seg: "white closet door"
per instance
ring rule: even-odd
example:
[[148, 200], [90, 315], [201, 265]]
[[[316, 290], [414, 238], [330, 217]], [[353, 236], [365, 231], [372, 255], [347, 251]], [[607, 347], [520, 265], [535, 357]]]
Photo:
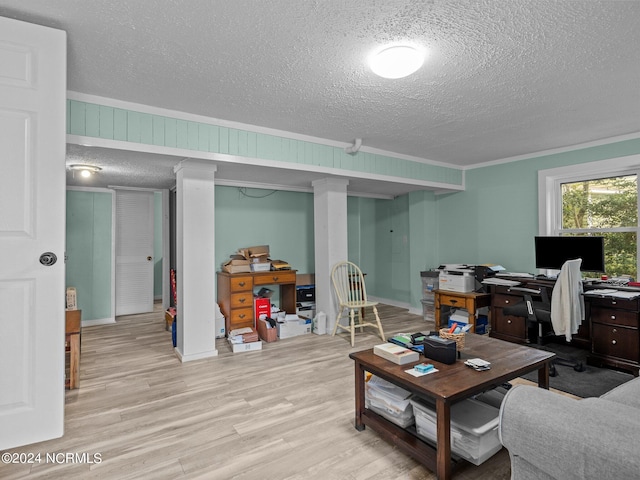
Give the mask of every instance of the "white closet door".
[[65, 235], [65, 148], [66, 36], [65, 32], [0, 17], [0, 163], [3, 167], [0, 180], [0, 450], [51, 439], [63, 435], [64, 415], [65, 270], [64, 261]]
[[150, 312], [153, 310], [153, 263], [154, 219], [154, 192], [148, 191], [116, 190], [116, 199], [116, 316]]

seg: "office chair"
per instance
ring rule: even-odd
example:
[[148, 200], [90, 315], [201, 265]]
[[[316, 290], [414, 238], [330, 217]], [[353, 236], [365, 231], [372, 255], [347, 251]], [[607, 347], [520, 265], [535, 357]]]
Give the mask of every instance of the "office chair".
[[[571, 333], [575, 333], [579, 325], [584, 318], [584, 302], [582, 296], [582, 285], [581, 280], [576, 282], [576, 271], [579, 278], [579, 270], [581, 259], [565, 261], [552, 292], [552, 302], [550, 302], [545, 288], [535, 289], [519, 287], [512, 287], [510, 291], [518, 291], [523, 293], [523, 301], [511, 306], [503, 308], [503, 314], [526, 318], [527, 325], [537, 325], [538, 329], [537, 342], [537, 347], [543, 349], [543, 338], [564, 335], [569, 342], [571, 340]], [[584, 363], [556, 356], [550, 365], [550, 376], [557, 376], [555, 365], [572, 366], [576, 372], [585, 371]], [[533, 296], [541, 297], [539, 301], [534, 301]], [[545, 334], [545, 330], [550, 333]], [[545, 324], [547, 328], [543, 328]]]
[[[354, 337], [356, 328], [360, 328], [360, 333], [366, 325], [377, 329], [382, 340], [386, 342], [377, 309], [377, 302], [368, 301], [366, 291], [364, 280], [364, 276], [358, 266], [351, 262], [346, 261], [337, 263], [333, 268], [331, 275], [332, 281], [337, 297], [339, 306], [335, 324], [332, 335], [335, 335], [338, 327], [350, 332], [351, 336], [351, 346], [354, 346]], [[376, 324], [364, 322], [363, 311], [365, 307], [372, 307], [376, 320]], [[344, 310], [349, 311], [350, 321], [348, 326], [340, 325], [339, 322]], [[358, 323], [355, 322], [356, 311], [358, 318]]]

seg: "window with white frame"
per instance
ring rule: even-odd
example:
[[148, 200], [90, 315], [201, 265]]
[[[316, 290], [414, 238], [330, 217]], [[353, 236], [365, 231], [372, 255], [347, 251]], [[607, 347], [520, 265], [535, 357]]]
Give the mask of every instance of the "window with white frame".
[[640, 171], [640, 155], [626, 157], [576, 166], [539, 171], [539, 195], [540, 235], [585, 235], [602, 236], [605, 240], [605, 261], [606, 273], [611, 277], [629, 276], [638, 279], [638, 213], [640, 202], [638, 187], [638, 175]]

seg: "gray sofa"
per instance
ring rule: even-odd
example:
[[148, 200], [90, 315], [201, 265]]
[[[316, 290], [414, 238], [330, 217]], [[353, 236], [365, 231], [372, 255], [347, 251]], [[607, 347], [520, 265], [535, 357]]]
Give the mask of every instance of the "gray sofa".
[[509, 390], [501, 405], [499, 433], [502, 444], [510, 452], [512, 480], [546, 480], [550, 479], [577, 480], [640, 479], [640, 378], [636, 378], [597, 398], [576, 399], [532, 386], [519, 385]]

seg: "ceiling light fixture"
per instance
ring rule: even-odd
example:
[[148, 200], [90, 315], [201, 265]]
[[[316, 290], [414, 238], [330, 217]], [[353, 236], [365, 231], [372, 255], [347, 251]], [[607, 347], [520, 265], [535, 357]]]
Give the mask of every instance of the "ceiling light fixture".
[[79, 170], [81, 177], [87, 178], [96, 173], [102, 170], [102, 168], [97, 166], [92, 165], [80, 164], [73, 164], [69, 165], [69, 169], [74, 172]]
[[370, 67], [374, 73], [384, 78], [395, 79], [406, 77], [417, 71], [423, 64], [425, 56], [424, 52], [410, 46], [393, 46], [384, 49], [373, 54], [369, 59], [369, 63]]

